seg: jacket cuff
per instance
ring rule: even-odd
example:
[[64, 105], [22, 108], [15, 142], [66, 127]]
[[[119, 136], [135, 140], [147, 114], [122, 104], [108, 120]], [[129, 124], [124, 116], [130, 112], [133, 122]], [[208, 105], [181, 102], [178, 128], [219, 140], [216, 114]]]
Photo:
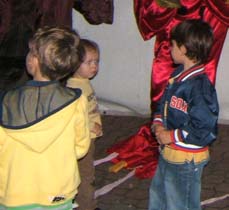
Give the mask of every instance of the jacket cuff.
[[171, 130], [170, 133], [171, 139], [173, 143], [179, 142], [183, 142], [184, 137], [183, 139], [183, 137], [182, 130], [178, 129], [174, 129], [176, 130]]
[[163, 125], [163, 121], [161, 115], [155, 115], [153, 121], [153, 126], [154, 124]]

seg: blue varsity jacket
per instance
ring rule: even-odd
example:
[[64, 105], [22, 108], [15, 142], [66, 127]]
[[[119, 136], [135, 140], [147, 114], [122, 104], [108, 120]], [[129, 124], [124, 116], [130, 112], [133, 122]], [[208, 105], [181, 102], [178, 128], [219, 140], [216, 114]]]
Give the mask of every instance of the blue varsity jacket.
[[205, 148], [216, 139], [219, 108], [216, 91], [205, 73], [203, 65], [195, 66], [184, 72], [182, 64], [175, 70], [170, 79], [167, 86], [154, 114], [153, 124], [161, 124], [169, 130], [171, 130], [171, 135], [173, 143], [169, 145], [177, 150], [196, 152], [203, 150]]

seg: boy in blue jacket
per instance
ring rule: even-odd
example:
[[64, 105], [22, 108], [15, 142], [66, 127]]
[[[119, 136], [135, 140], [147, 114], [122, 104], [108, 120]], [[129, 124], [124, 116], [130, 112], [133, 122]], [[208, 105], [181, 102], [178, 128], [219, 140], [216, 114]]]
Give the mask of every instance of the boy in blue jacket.
[[157, 170], [150, 187], [149, 210], [183, 210], [187, 209], [194, 210], [201, 210], [200, 200], [201, 184], [201, 177], [203, 169], [209, 160], [209, 151], [208, 147], [216, 138], [217, 126], [217, 122], [219, 110], [216, 91], [205, 73], [204, 65], [208, 60], [213, 41], [213, 34], [210, 26], [201, 20], [190, 19], [178, 24], [171, 32], [171, 55], [175, 64], [181, 64], [174, 72], [169, 80], [168, 84], [154, 114], [152, 130], [160, 146], [160, 156]]

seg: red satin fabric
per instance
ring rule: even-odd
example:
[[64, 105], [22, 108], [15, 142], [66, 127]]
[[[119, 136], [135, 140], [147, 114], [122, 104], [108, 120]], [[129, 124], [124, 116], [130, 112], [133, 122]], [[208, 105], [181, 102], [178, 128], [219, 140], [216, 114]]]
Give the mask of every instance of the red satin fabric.
[[108, 153], [112, 153], [114, 152], [118, 153], [118, 156], [112, 160], [113, 164], [123, 160], [127, 162], [127, 168], [130, 169], [136, 168], [135, 173], [136, 177], [140, 178], [141, 179], [148, 178], [152, 178], [156, 170], [158, 159], [158, 145], [156, 141], [152, 135], [151, 136], [150, 125], [143, 125], [136, 134], [126, 139], [121, 141], [113, 146], [107, 150]]
[[170, 29], [182, 20], [194, 18], [200, 18], [202, 9], [204, 8], [203, 19], [210, 23], [213, 28], [215, 38], [215, 42], [212, 50], [211, 59], [206, 68], [206, 73], [208, 74], [209, 78], [213, 84], [215, 83], [217, 66], [222, 48], [226, 35], [229, 22], [229, 5], [226, 5], [224, 0], [181, 0], [181, 5], [187, 9], [183, 14], [176, 8], [163, 8], [158, 5], [155, 0], [134, 0], [134, 10], [137, 24], [140, 32], [144, 40], [147, 40], [156, 35], [154, 51], [154, 59], [152, 65], [152, 77], [151, 84], [152, 108], [154, 103], [158, 101], [163, 93], [164, 88], [170, 75], [174, 68], [169, 48], [170, 47], [169, 38]]
[[204, 2], [212, 15], [225, 25], [228, 27], [229, 25], [229, 3], [225, 4], [226, 0], [205, 0]]
[[[219, 21], [218, 16], [217, 18], [213, 12], [209, 9], [211, 8], [205, 8], [204, 15], [204, 20], [209, 23], [212, 27], [213, 29], [215, 42], [212, 49], [210, 57], [210, 61], [207, 64], [205, 68], [205, 70], [210, 80], [213, 84], [215, 84], [217, 69], [217, 67], [220, 57], [223, 46], [226, 36], [228, 28], [228, 25], [225, 25], [223, 22]], [[227, 24], [229, 24], [229, 6], [228, 9], [228, 20]]]
[[[157, 1], [141, 0], [135, 0], [134, 3], [134, 8], [136, 20], [141, 34], [144, 40], [147, 40], [151, 38], [158, 33], [160, 33], [167, 24], [171, 21], [176, 13], [176, 9], [170, 9], [159, 7], [156, 2]], [[156, 20], [158, 21], [153, 21]]]

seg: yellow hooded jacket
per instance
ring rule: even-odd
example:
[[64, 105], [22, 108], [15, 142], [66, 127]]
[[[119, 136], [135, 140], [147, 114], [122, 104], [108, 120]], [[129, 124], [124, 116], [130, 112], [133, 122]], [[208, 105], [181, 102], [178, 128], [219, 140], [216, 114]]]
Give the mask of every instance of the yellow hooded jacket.
[[74, 197], [77, 192], [77, 188], [80, 182], [77, 159], [82, 158], [88, 150], [90, 140], [89, 136], [87, 102], [85, 98], [81, 95], [80, 90], [74, 91], [60, 86], [59, 83], [38, 83], [30, 82], [24, 87], [18, 90], [11, 91], [3, 97], [1, 111], [0, 144], [0, 204], [11, 207], [34, 204], [47, 205], [55, 205], [63, 203]]

